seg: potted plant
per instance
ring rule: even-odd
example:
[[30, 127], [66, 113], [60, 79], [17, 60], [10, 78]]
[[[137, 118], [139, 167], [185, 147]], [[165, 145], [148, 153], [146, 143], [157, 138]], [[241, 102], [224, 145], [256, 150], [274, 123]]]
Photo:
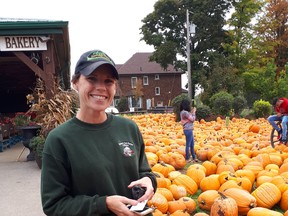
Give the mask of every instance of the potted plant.
[[39, 136], [35, 136], [32, 138], [31, 139], [29, 145], [32, 150], [33, 151], [35, 156], [35, 160], [39, 168], [41, 169], [42, 165], [42, 154], [44, 147], [45, 140], [44, 136], [40, 135]]
[[41, 128], [41, 126], [36, 123], [34, 119], [36, 118], [36, 113], [32, 111], [29, 111], [25, 113], [23, 112], [18, 112], [13, 119], [13, 123], [20, 132], [21, 130], [22, 141], [23, 145], [30, 150], [29, 154], [27, 156], [27, 161], [31, 161], [35, 160], [34, 154], [32, 150], [29, 145], [29, 143], [32, 137], [36, 136], [39, 132]]

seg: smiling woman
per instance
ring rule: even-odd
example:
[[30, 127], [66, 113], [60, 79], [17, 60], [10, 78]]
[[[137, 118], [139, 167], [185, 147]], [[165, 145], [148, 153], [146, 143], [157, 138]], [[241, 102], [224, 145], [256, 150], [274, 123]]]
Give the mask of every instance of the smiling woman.
[[[124, 215], [131, 216], [135, 214], [129, 210], [128, 205], [134, 206], [141, 202], [149, 200], [156, 190], [157, 183], [146, 158], [144, 141], [137, 124], [133, 121], [119, 115], [112, 115], [105, 112], [110, 105], [115, 95], [118, 77], [118, 72], [112, 59], [106, 54], [99, 50], [92, 50], [82, 54], [76, 65], [76, 69], [72, 78], [72, 83], [79, 96], [80, 108], [75, 117], [67, 121], [50, 132], [47, 137], [43, 153], [41, 180], [43, 211], [48, 215]], [[135, 201], [132, 195], [132, 188], [137, 185], [146, 189], [145, 193]]]

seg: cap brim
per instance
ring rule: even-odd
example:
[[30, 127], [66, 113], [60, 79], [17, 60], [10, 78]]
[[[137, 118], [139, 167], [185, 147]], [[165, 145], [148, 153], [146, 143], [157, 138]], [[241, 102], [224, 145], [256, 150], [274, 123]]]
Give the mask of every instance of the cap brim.
[[108, 63], [106, 62], [108, 61], [99, 61], [94, 63], [86, 67], [81, 70], [80, 73], [84, 75], [84, 76], [88, 76], [89, 75], [93, 72], [99, 67], [102, 65], [106, 65], [105, 64], [110, 66], [111, 68], [111, 70], [114, 76], [118, 81], [119, 77], [118, 73], [116, 69], [112, 64]]

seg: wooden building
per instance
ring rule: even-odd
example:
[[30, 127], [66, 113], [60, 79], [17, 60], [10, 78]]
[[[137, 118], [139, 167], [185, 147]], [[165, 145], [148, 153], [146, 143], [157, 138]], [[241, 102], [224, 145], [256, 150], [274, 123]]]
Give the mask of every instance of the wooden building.
[[64, 89], [70, 88], [70, 47], [68, 27], [68, 21], [38, 20], [16, 19], [6, 19], [0, 18], [0, 105], [0, 113], [6, 113], [25, 112], [29, 108], [26, 102], [26, 95], [32, 92], [35, 86], [37, 78], [41, 78], [44, 82], [48, 98], [52, 95], [57, 83]]

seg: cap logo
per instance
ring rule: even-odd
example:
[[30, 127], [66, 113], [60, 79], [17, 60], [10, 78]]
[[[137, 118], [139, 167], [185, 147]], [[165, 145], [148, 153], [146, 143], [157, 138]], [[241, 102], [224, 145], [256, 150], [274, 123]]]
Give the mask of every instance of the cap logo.
[[87, 61], [98, 61], [103, 60], [103, 59], [107, 61], [113, 65], [115, 65], [113, 61], [104, 53], [100, 51], [96, 51], [91, 53], [87, 56]]

